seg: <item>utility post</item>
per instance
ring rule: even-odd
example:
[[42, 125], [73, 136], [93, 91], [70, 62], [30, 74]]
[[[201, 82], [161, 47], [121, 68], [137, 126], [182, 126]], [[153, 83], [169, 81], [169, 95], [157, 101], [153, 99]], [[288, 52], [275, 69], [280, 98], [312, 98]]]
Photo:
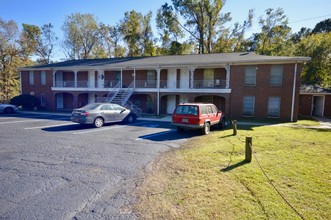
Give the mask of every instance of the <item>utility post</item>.
[[245, 152], [245, 161], [249, 163], [251, 162], [252, 158], [252, 137], [246, 137]]
[[232, 122], [233, 132], [233, 136], [236, 136], [237, 134], [237, 120], [233, 120]]

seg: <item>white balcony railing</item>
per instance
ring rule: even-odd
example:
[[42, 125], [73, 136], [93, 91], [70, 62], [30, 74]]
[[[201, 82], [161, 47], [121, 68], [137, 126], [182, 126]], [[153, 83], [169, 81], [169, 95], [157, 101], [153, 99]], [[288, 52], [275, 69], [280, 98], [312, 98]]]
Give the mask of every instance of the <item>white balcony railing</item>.
[[[178, 80], [174, 81], [164, 80], [160, 80], [160, 89], [178, 89], [182, 88], [199, 89], [226, 89], [226, 80], [195, 80], [188, 82], [188, 80], [181, 80], [183, 81]], [[76, 88], [89, 88], [89, 81], [77, 81], [77, 83], [74, 82], [76, 81], [65, 81], [57, 80], [59, 81], [55, 81], [55, 87], [62, 88], [69, 88], [67, 87]], [[157, 85], [157, 81], [155, 80], [136, 80], [134, 84], [136, 89], [137, 88], [158, 88]], [[114, 81], [104, 81], [103, 87], [101, 88], [115, 88], [116, 84], [117, 86], [119, 81], [112, 80]], [[188, 86], [183, 86], [186, 85]]]

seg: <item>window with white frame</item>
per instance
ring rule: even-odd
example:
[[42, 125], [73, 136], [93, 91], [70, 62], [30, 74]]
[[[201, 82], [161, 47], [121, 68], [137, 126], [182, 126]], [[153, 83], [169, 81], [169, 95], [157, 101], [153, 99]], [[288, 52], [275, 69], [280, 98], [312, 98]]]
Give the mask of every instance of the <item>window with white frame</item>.
[[40, 76], [40, 81], [41, 85], [46, 85], [46, 72], [45, 71], [41, 71]]
[[255, 86], [256, 84], [256, 66], [246, 66], [245, 71], [245, 75], [244, 84], [247, 86]]
[[29, 85], [34, 85], [34, 73], [35, 72], [31, 71], [29, 73]]
[[269, 97], [268, 102], [268, 113], [267, 115], [268, 117], [279, 118], [280, 114], [280, 106], [281, 98], [279, 97]]
[[249, 117], [254, 116], [255, 101], [255, 97], [253, 96], [244, 96], [243, 99], [243, 116], [247, 116]]
[[269, 84], [273, 86], [278, 86], [282, 85], [283, 69], [283, 65], [272, 65], [271, 68]]

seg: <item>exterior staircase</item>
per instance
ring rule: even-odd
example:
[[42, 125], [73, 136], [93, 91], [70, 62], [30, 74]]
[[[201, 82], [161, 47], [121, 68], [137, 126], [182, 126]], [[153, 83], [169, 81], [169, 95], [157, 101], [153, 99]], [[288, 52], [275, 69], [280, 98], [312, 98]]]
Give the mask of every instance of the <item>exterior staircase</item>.
[[[108, 94], [106, 100], [108, 102], [115, 103], [125, 107], [129, 109], [137, 115], [137, 117], [141, 117], [142, 111], [142, 110], [131, 102], [129, 100], [134, 91], [133, 85], [133, 81], [128, 87], [129, 88], [120, 88], [121, 87], [120, 83], [116, 83], [118, 84], [114, 87], [114, 90], [111, 90]], [[118, 88], [120, 89], [116, 90]]]

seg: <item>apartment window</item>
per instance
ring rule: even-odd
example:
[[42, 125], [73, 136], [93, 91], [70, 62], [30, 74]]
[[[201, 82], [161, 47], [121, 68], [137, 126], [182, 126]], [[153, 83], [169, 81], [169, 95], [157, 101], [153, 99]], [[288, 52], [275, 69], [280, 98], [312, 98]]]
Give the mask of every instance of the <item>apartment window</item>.
[[256, 84], [256, 66], [247, 66], [245, 69], [245, 79], [244, 84], [247, 86], [255, 86]]
[[148, 70], [147, 73], [147, 86], [145, 85], [147, 87], [153, 88], [156, 87], [156, 75], [155, 71], [152, 70]]
[[253, 96], [244, 96], [243, 101], [243, 116], [247, 116], [249, 117], [254, 116], [255, 97]]
[[269, 80], [270, 85], [274, 86], [278, 86], [282, 85], [283, 68], [283, 65], [272, 65], [271, 67], [270, 78], [270, 82]]
[[41, 107], [45, 107], [46, 103], [46, 100], [45, 93], [41, 93], [40, 96], [40, 105]]
[[46, 72], [45, 71], [41, 71], [40, 75], [40, 79], [41, 85], [46, 85]]
[[280, 101], [281, 101], [280, 97], [269, 97], [268, 102], [268, 112], [267, 116], [270, 117], [279, 118], [280, 114]]
[[29, 85], [34, 85], [34, 73], [35, 72], [31, 71], [29, 73]]
[[213, 87], [214, 85], [214, 69], [204, 69], [203, 76], [203, 87]]

